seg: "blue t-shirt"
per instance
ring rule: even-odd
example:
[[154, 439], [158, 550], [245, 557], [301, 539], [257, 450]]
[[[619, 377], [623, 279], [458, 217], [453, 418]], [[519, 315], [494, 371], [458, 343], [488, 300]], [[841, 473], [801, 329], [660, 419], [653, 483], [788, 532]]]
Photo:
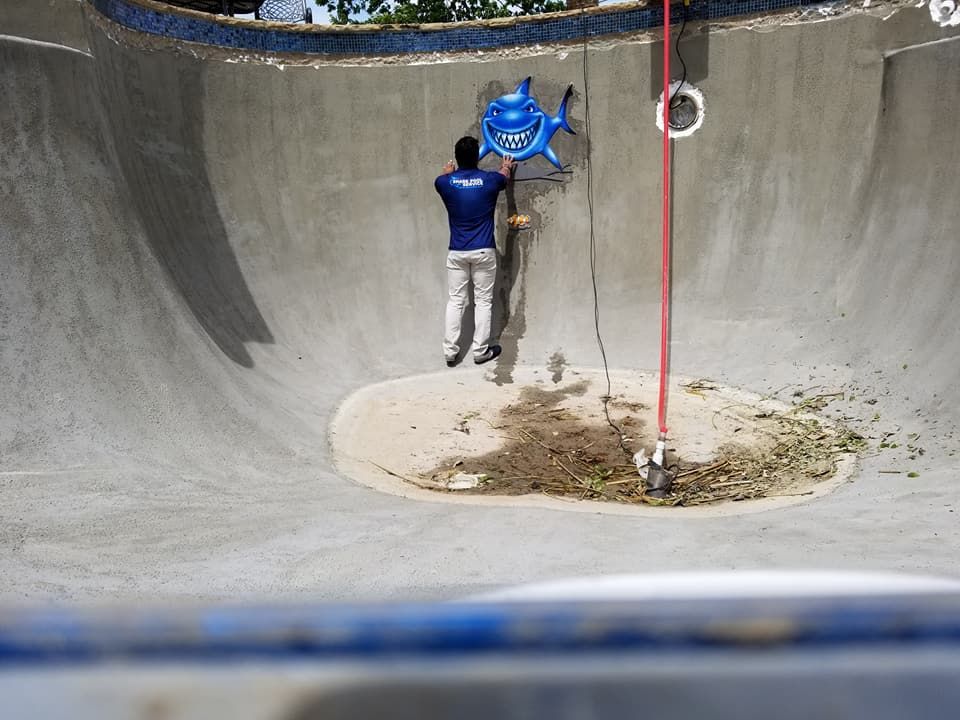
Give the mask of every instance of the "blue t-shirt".
[[475, 169], [458, 171], [440, 176], [435, 180], [435, 188], [442, 198], [448, 212], [450, 231], [449, 250], [464, 251], [494, 248], [494, 213], [499, 192], [505, 188], [507, 180], [502, 174]]

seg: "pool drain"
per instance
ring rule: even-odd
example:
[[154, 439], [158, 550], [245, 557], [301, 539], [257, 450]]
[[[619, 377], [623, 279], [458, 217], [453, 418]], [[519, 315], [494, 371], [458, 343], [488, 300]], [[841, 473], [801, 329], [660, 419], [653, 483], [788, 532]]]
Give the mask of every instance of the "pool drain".
[[932, 20], [941, 27], [956, 26], [960, 26], [960, 2], [957, 0], [930, 0], [929, 5], [929, 9]]
[[686, 95], [679, 95], [671, 106], [669, 114], [669, 123], [672, 130], [685, 130], [689, 128], [696, 122], [698, 115], [698, 108], [690, 97]]
[[[676, 81], [670, 85], [671, 106], [669, 115], [670, 133], [671, 137], [676, 138], [687, 137], [699, 129], [703, 122], [705, 110], [705, 106], [703, 93], [697, 88], [685, 82]], [[663, 132], [663, 95], [662, 92], [657, 105], [657, 113], [656, 120], [658, 128]]]

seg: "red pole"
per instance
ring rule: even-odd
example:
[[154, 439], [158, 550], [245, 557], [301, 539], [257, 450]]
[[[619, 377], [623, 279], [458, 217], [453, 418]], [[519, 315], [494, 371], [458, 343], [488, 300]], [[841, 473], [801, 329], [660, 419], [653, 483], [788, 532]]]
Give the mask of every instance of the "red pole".
[[663, 199], [662, 222], [662, 283], [660, 369], [658, 409], [658, 423], [661, 436], [665, 436], [667, 432], [666, 421], [666, 387], [668, 355], [669, 308], [670, 216], [670, 137], [669, 133], [670, 91], [670, 0], [663, 0], [663, 43]]

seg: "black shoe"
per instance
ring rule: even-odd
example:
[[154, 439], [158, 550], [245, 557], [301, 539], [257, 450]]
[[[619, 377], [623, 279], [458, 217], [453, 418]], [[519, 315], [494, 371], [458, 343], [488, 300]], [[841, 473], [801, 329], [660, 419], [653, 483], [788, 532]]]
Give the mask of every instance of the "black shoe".
[[455, 357], [451, 359], [447, 359], [446, 362], [447, 367], [451, 368], [455, 367], [458, 363], [458, 361], [456, 357]]
[[474, 357], [474, 362], [478, 365], [483, 364], [498, 357], [501, 353], [502, 349], [500, 345], [490, 345], [485, 353]]

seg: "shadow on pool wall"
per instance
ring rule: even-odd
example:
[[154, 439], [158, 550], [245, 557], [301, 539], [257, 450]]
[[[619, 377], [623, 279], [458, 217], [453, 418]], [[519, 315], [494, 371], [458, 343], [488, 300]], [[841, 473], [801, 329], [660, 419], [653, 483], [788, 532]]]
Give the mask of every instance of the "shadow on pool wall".
[[[275, 341], [244, 279], [207, 172], [208, 157], [204, 150], [204, 133], [208, 123], [204, 98], [205, 71], [201, 64], [183, 57], [171, 58], [171, 62], [143, 64], [123, 61], [121, 53], [112, 65], [98, 64], [100, 89], [129, 201], [137, 212], [153, 252], [169, 274], [200, 326], [230, 360], [249, 369], [254, 363], [245, 343], [271, 344]], [[125, 51], [101, 38], [93, 44], [97, 55]]]

